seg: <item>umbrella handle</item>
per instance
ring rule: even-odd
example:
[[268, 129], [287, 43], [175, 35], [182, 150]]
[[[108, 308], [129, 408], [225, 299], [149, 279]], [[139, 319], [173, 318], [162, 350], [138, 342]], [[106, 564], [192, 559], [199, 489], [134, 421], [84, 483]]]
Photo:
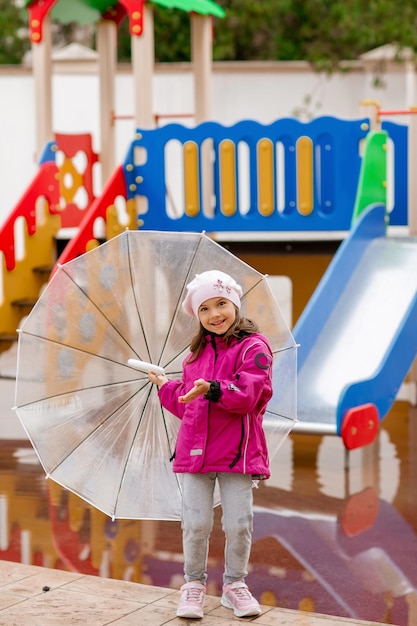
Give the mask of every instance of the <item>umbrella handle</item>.
[[147, 372], [153, 371], [157, 374], [163, 374], [165, 373], [163, 368], [157, 365], [147, 362], [134, 359], [129, 359], [127, 363], [130, 366], [136, 369]]

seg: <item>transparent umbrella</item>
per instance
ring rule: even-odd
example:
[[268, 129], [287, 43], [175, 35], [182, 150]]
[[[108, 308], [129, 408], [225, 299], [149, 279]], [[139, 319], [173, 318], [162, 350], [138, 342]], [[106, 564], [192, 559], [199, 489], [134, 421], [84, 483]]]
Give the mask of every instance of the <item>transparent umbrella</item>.
[[273, 378], [274, 394], [263, 419], [271, 457], [290, 431], [296, 419], [296, 344], [265, 277], [204, 234], [128, 230], [104, 244], [59, 267], [19, 331], [15, 410], [38, 456], [47, 476], [113, 518], [138, 519], [181, 519], [181, 485], [179, 476], [173, 474], [171, 461], [180, 421], [161, 406], [155, 386], [149, 383], [147, 373], [131, 365], [136, 361], [145, 361], [163, 367], [168, 377], [180, 377], [182, 359], [187, 352], [197, 322], [184, 313], [181, 306], [188, 282], [198, 273], [210, 269], [219, 269], [233, 276], [243, 287], [242, 313], [256, 321], [270, 341], [274, 353]]

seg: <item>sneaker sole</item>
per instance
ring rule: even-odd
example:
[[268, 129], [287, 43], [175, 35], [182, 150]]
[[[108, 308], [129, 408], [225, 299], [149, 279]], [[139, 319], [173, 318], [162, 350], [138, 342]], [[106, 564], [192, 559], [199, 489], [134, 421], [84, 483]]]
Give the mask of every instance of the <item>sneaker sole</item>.
[[194, 610], [194, 611], [188, 608], [183, 610], [179, 609], [178, 609], [176, 613], [177, 617], [193, 619], [202, 619], [204, 615], [203, 611]]
[[261, 610], [259, 606], [254, 607], [244, 610], [240, 610], [235, 607], [229, 600], [226, 596], [222, 596], [221, 600], [221, 604], [226, 608], [233, 610], [236, 617], [243, 617], [256, 616], [261, 614]]

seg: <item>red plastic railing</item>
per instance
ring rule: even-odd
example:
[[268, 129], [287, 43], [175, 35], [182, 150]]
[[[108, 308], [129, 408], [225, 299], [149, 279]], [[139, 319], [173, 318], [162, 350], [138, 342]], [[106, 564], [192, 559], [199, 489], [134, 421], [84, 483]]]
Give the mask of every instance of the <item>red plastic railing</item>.
[[127, 193], [125, 179], [122, 166], [119, 166], [115, 171], [107, 183], [101, 195], [95, 199], [82, 221], [80, 222], [78, 232], [66, 246], [57, 263], [53, 270], [52, 274], [56, 271], [58, 264], [62, 264], [69, 261], [86, 252], [89, 243], [95, 240], [94, 229], [95, 222], [99, 218], [103, 218], [107, 223], [107, 212], [110, 207], [114, 206], [116, 198], [120, 196], [126, 199]]
[[55, 163], [48, 162], [41, 165], [35, 177], [21, 198], [0, 229], [0, 249], [4, 254], [7, 270], [12, 271], [15, 267], [16, 263], [15, 248], [15, 225], [16, 221], [19, 217], [23, 217], [27, 224], [28, 235], [33, 236], [36, 232], [36, 203], [39, 198], [43, 197], [47, 200], [49, 213], [56, 214], [60, 212], [59, 202], [60, 196], [58, 173], [58, 169]]

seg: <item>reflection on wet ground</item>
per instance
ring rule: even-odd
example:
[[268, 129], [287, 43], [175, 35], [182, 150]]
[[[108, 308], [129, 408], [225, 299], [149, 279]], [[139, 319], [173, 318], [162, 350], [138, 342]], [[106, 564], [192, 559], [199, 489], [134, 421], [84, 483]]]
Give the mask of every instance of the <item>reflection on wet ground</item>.
[[[417, 625], [417, 410], [406, 403], [397, 403], [382, 424], [380, 436], [374, 445], [350, 453], [348, 460], [339, 437], [292, 435], [273, 461], [273, 478], [255, 490], [255, 531], [248, 584], [262, 604], [405, 626]], [[28, 441], [23, 438], [0, 440], [0, 559], [178, 589], [183, 582], [182, 570], [181, 530], [178, 522], [111, 520], [53, 482], [47, 481]], [[220, 596], [224, 549], [220, 509], [216, 509], [210, 551], [208, 593]]]

